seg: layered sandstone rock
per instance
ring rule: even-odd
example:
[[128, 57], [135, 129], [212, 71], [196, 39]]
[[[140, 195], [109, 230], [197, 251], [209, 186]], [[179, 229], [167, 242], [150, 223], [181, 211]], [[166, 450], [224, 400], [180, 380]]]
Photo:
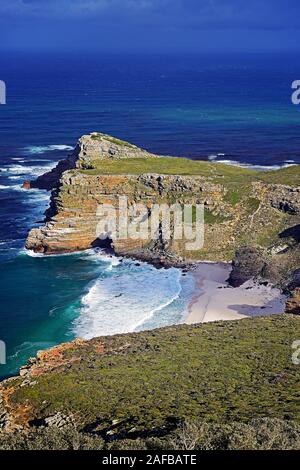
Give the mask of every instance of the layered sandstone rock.
[[34, 181], [30, 182], [26, 181], [23, 185], [24, 189], [34, 188], [50, 190], [54, 188], [58, 183], [64, 172], [71, 169], [86, 169], [93, 168], [95, 164], [102, 160], [119, 159], [158, 157], [136, 146], [102, 133], [93, 132], [91, 134], [82, 136], [78, 141], [74, 151], [64, 160], [60, 161], [56, 167], [50, 171], [39, 177]]
[[254, 191], [262, 195], [263, 199], [273, 207], [281, 211], [292, 214], [300, 214], [300, 187], [292, 187], [287, 185], [277, 184], [268, 184], [261, 182], [255, 182], [253, 185]]
[[[103, 204], [115, 207], [117, 218], [119, 214], [120, 202], [119, 197], [126, 197], [128, 209], [133, 204], [142, 204], [149, 209], [149, 215], [151, 219], [151, 209], [154, 203], [202, 203], [211, 208], [222, 206], [222, 198], [224, 194], [224, 188], [220, 185], [213, 184], [205, 181], [202, 177], [184, 177], [173, 175], [91, 175], [79, 173], [75, 174], [67, 170], [61, 178], [59, 190], [53, 190], [50, 207], [46, 223], [43, 227], [31, 230], [27, 240], [26, 247], [37, 252], [50, 253], [66, 252], [82, 250], [101, 245], [99, 226], [101, 219], [99, 215], [99, 209]], [[163, 232], [160, 240], [159, 236], [156, 240], [123, 239], [117, 238], [111, 240], [116, 254], [137, 254], [141, 249], [164, 243], [164, 236]], [[170, 250], [177, 254], [181, 252], [180, 240], [165, 240], [164, 249], [166, 244]], [[232, 232], [232, 227], [228, 224], [223, 230]], [[220, 241], [218, 233], [216, 233], [216, 244]], [[227, 209], [229, 219], [230, 211], [224, 206], [224, 213]], [[106, 238], [111, 238], [108, 230]]]
[[297, 287], [292, 293], [286, 305], [286, 313], [300, 315], [300, 287]]
[[[81, 138], [72, 154], [65, 160], [59, 163], [55, 169], [30, 184], [35, 187], [52, 188], [51, 203], [46, 215], [45, 226], [30, 231], [26, 244], [27, 248], [44, 254], [71, 252], [103, 245], [104, 241], [112, 247], [117, 254], [134, 256], [151, 260], [167, 256], [173, 264], [176, 260], [231, 260], [236, 250], [245, 245], [254, 251], [246, 256], [241, 264], [235, 263], [232, 282], [237, 283], [249, 277], [267, 275], [274, 279], [284, 276], [284, 271], [291, 271], [300, 266], [297, 227], [300, 223], [300, 188], [279, 184], [269, 184], [254, 177], [252, 182], [247, 182], [244, 195], [240, 190], [240, 200], [234, 201], [236, 181], [231, 182], [223, 170], [223, 175], [218, 172], [218, 164], [213, 168], [211, 173], [195, 176], [150, 173], [144, 174], [108, 174], [100, 169], [109, 161], [131, 159], [153, 159], [155, 156], [131, 144], [100, 133], [92, 133]], [[150, 223], [154, 204], [205, 204], [205, 227], [204, 246], [194, 250], [187, 249], [187, 239], [168, 238], [162, 220], [155, 239], [142, 239], [114, 236], [109, 232], [99, 234], [99, 224], [102, 220], [99, 214], [99, 208], [106, 204], [115, 208], [117, 217], [119, 216], [119, 196], [127, 198], [128, 207], [138, 203], [147, 206], [147, 216]], [[269, 263], [269, 257], [276, 259], [276, 263]], [[245, 266], [241, 267], [247, 256], [248, 261]], [[260, 250], [254, 255], [255, 250]]]

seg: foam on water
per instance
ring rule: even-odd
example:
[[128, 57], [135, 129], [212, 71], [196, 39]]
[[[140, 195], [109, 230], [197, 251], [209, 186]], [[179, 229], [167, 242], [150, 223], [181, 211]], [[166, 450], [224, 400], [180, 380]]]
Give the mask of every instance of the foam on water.
[[[181, 294], [181, 280], [182, 272], [176, 268], [166, 269], [157, 269], [145, 263], [138, 263], [132, 260], [118, 258], [97, 253], [93, 255], [95, 261], [107, 264], [106, 269], [102, 269], [102, 273], [98, 279], [92, 283], [86, 295], [82, 296], [80, 314], [74, 323], [74, 332], [76, 336], [88, 339], [97, 336], [131, 332], [142, 328], [143, 324], [175, 302]], [[156, 325], [159, 326], [159, 318]]]
[[9, 166], [8, 168], [4, 168], [2, 169], [10, 174], [23, 175], [27, 174], [25, 175], [39, 176], [49, 171], [54, 168], [56, 164], [55, 162], [51, 162], [50, 164], [46, 165], [18, 165], [20, 164]]
[[45, 255], [44, 253], [38, 253], [28, 249], [24, 248], [21, 251], [20, 249], [20, 254], [27, 256], [29, 256], [35, 258], [49, 258], [58, 257], [56, 258], [70, 256], [70, 257], [74, 257], [74, 256], [79, 254], [81, 252], [72, 253], [74, 252], [67, 253], [49, 254]]
[[271, 170], [277, 170], [288, 167], [298, 165], [294, 160], [285, 160], [284, 163], [276, 165], [266, 165], [252, 164], [248, 162], [242, 162], [228, 158], [223, 158], [227, 155], [224, 153], [217, 153], [215, 154], [211, 154], [207, 156], [208, 161], [225, 164], [228, 165], [237, 166], [242, 168], [249, 169], [264, 171]]
[[260, 170], [264, 171], [273, 170], [277, 170], [293, 166], [297, 165], [296, 164], [291, 162], [286, 161], [284, 164], [278, 165], [256, 165], [248, 163], [239, 162], [234, 160], [226, 159], [222, 159], [224, 160], [214, 160], [218, 163], [226, 164], [229, 165], [236, 166], [247, 169]]
[[23, 150], [27, 153], [32, 155], [41, 154], [51, 151], [70, 151], [74, 149], [74, 147], [68, 145], [58, 144], [60, 145], [56, 145], [36, 146], [29, 146], [24, 148]]

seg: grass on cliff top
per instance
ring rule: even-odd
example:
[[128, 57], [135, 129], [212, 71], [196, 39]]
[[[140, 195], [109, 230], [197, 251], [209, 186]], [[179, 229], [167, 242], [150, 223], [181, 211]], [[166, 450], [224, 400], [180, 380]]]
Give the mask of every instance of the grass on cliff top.
[[[13, 406], [27, 403], [33, 406], [32, 418], [42, 419], [61, 411], [75, 415], [79, 427], [103, 433], [110, 432], [130, 435], [142, 431], [149, 432], [182, 420], [194, 418], [214, 422], [249, 421], [254, 418], [266, 417], [300, 421], [300, 398], [299, 367], [292, 362], [292, 343], [300, 337], [300, 318], [285, 315], [226, 322], [211, 323], [194, 326], [180, 326], [145, 332], [95, 339], [76, 349], [65, 353], [69, 359], [69, 364], [40, 376], [31, 384], [18, 388], [9, 398]], [[21, 384], [24, 379], [18, 377], [16, 384]], [[11, 387], [14, 382], [9, 382], [7, 386]]]
[[260, 179], [267, 182], [277, 184], [282, 184], [294, 186], [300, 186], [300, 165], [295, 165], [289, 167], [274, 171], [266, 171], [260, 172]]
[[300, 165], [292, 166], [284, 169], [273, 171], [256, 171], [226, 164], [203, 161], [197, 161], [184, 158], [174, 157], [162, 157], [158, 158], [152, 157], [147, 158], [133, 158], [118, 160], [100, 160], [97, 162], [93, 161], [93, 165], [98, 165], [93, 169], [81, 170], [82, 173], [91, 175], [112, 174], [144, 174], [151, 173], [190, 176], [198, 176], [209, 177], [218, 182], [244, 182], [256, 180], [261, 180], [270, 183], [278, 183], [292, 185], [300, 185]]
[[[139, 174], [152, 173], [176, 175], [215, 177], [234, 176], [246, 175], [251, 176], [256, 175], [253, 171], [223, 164], [215, 164], [203, 161], [195, 161], [184, 158], [174, 157], [162, 157], [158, 158], [152, 157], [147, 158], [131, 158], [119, 160], [98, 160], [96, 168], [87, 170], [80, 170], [84, 173], [89, 174]], [[95, 160], [92, 165], [96, 165]]]
[[103, 138], [104, 138], [112, 143], [120, 146], [127, 147], [134, 149], [137, 148], [137, 147], [133, 145], [128, 142], [122, 140], [105, 134], [100, 133], [98, 134], [92, 134], [91, 137], [92, 140], [100, 140]]

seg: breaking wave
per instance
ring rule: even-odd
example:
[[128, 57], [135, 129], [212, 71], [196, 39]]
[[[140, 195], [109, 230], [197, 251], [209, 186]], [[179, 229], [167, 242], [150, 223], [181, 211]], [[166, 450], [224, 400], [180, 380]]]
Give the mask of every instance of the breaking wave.
[[265, 165], [253, 164], [244, 162], [240, 162], [229, 158], [223, 158], [227, 155], [224, 153], [218, 153], [216, 154], [212, 154], [207, 157], [208, 160], [213, 162], [240, 167], [241, 168], [257, 170], [264, 171], [273, 170], [277, 170], [297, 165], [297, 163], [293, 160], [285, 160], [284, 163], [275, 165]]
[[[126, 259], [121, 259], [114, 256], [108, 256], [99, 252], [91, 255], [95, 261], [99, 261], [102, 265], [100, 277], [90, 285], [88, 291], [81, 299], [80, 316], [74, 321], [74, 332], [77, 336], [88, 339], [98, 336], [131, 332], [141, 329], [153, 317], [175, 302], [180, 296], [182, 290], [181, 281], [182, 274], [181, 270], [175, 268], [159, 270], [148, 264]], [[161, 326], [157, 318], [157, 326]]]
[[29, 146], [24, 148], [25, 153], [32, 155], [39, 155], [47, 152], [54, 151], [70, 151], [74, 149], [74, 147], [67, 145], [48, 145], [44, 146]]

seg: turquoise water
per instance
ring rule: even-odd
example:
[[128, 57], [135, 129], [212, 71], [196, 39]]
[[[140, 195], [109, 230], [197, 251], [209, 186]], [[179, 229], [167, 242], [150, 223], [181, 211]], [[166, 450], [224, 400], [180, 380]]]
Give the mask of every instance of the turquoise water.
[[[9, 347], [7, 366], [2, 366], [2, 375], [12, 373], [38, 350], [47, 348], [64, 341], [79, 337], [88, 339], [95, 336], [132, 331], [136, 331], [179, 322], [186, 308], [188, 299], [194, 286], [191, 276], [184, 278], [178, 269], [158, 270], [146, 264], [119, 258], [111, 258], [100, 252], [89, 251], [70, 255], [39, 257], [29, 255], [22, 250], [16, 257], [3, 263], [5, 276], [1, 276], [3, 291], [1, 303], [9, 307], [1, 312], [1, 332]], [[22, 296], [16, 295], [21, 290]]]
[[[39, 174], [49, 167], [49, 162], [37, 162], [36, 152], [45, 150], [34, 148], [32, 160], [3, 165], [1, 179], [0, 194], [1, 207], [0, 216], [2, 222], [1, 229], [0, 255], [1, 263], [0, 279], [1, 287], [1, 311], [0, 338], [7, 344], [7, 364], [0, 366], [0, 373], [2, 377], [13, 373], [40, 349], [46, 349], [59, 343], [79, 337], [88, 339], [95, 336], [141, 330], [175, 323], [180, 321], [187, 307], [188, 301], [195, 283], [190, 275], [185, 276], [179, 269], [157, 269], [147, 264], [108, 255], [100, 250], [90, 250], [74, 254], [44, 257], [24, 250], [24, 239], [28, 230], [41, 222], [43, 214], [49, 203], [49, 194], [44, 191], [35, 190], [27, 191], [21, 189], [22, 180], [26, 177]], [[56, 151], [63, 153], [64, 149]]]
[[239, 164], [278, 167], [300, 162], [300, 107], [291, 105], [291, 82], [299, 78], [300, 58], [285, 56], [197, 56], [185, 57], [91, 56], [29, 55], [12, 54], [0, 57], [0, 78], [7, 83], [7, 105], [0, 107], [0, 331], [0, 339], [7, 344], [7, 365], [0, 365], [0, 376], [12, 374], [37, 351], [78, 336], [89, 337], [97, 335], [151, 328], [181, 321], [193, 284], [192, 279], [176, 270], [157, 270], [150, 266], [126, 260], [109, 259], [101, 253], [90, 252], [56, 257], [33, 257], [24, 252], [24, 242], [29, 229], [40, 224], [50, 196], [42, 191], [25, 191], [21, 189], [22, 182], [45, 172], [70, 151], [80, 135], [95, 130], [109, 133], [158, 153], [187, 156], [191, 158], [221, 161], [234, 161]]

